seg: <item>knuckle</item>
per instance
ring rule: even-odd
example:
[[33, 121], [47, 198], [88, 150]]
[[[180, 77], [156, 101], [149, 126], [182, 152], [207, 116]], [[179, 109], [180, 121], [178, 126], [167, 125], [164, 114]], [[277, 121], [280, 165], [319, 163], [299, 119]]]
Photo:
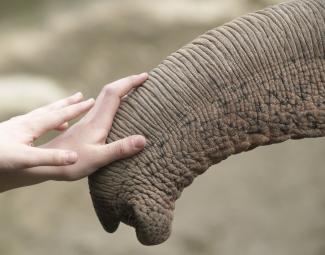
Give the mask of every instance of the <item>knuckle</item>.
[[9, 128], [13, 128], [11, 129], [16, 131], [19, 130], [22, 132], [21, 134], [30, 140], [32, 140], [36, 139], [37, 136], [38, 138], [38, 130], [37, 128], [31, 120], [30, 122], [27, 118], [26, 120], [23, 115], [21, 116], [17, 116], [10, 119], [7, 123]]
[[65, 108], [60, 111], [62, 112], [57, 112], [53, 114], [53, 118], [55, 118], [57, 123], [62, 123], [66, 122], [69, 118], [71, 114], [71, 109], [69, 108]]
[[25, 135], [29, 137], [30, 140], [35, 140], [39, 135], [39, 133], [36, 127], [35, 126], [28, 123], [26, 123], [25, 125], [24, 123], [23, 129], [26, 133]]
[[54, 164], [61, 165], [65, 164], [66, 160], [65, 162], [65, 155], [62, 154], [64, 153], [58, 152], [53, 152], [52, 156], [52, 160]]
[[22, 167], [25, 168], [34, 167], [35, 165], [35, 161], [33, 157], [31, 156], [26, 158], [22, 161], [24, 162], [21, 162]]
[[71, 97], [67, 97], [69, 98], [64, 99], [63, 104], [65, 105], [69, 105], [75, 102], [75, 98]]
[[116, 154], [122, 156], [128, 154], [128, 147], [126, 143], [127, 142], [121, 141], [116, 147]]
[[113, 96], [117, 94], [117, 90], [116, 89], [112, 84], [107, 84], [109, 85], [105, 85], [103, 89], [104, 94], [108, 96]]

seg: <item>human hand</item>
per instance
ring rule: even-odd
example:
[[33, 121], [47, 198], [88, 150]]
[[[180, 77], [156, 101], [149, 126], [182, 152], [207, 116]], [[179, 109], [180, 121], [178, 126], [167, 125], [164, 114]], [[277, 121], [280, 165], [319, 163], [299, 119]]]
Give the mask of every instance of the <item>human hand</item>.
[[[60, 180], [71, 181], [80, 179], [89, 175], [99, 168], [121, 158], [129, 157], [143, 149], [145, 145], [145, 137], [136, 135], [109, 144], [105, 144], [106, 139], [112, 125], [113, 119], [122, 99], [133, 89], [142, 84], [148, 77], [147, 73], [131, 76], [114, 82], [105, 86], [95, 101], [91, 99], [83, 102], [81, 93], [35, 110], [27, 114], [15, 117], [0, 124], [0, 191], [31, 185], [49, 180]], [[33, 141], [48, 131], [55, 129], [65, 131], [49, 142], [39, 147], [33, 147]], [[68, 129], [68, 121], [73, 119], [88, 111], [88, 113], [78, 122]]]

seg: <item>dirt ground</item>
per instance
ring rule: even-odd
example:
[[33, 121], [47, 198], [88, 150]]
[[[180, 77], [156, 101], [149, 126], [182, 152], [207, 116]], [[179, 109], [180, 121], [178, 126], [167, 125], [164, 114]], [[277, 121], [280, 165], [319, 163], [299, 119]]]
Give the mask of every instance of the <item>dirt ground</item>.
[[[194, 181], [177, 202], [172, 235], [168, 241], [161, 245], [152, 247], [142, 246], [136, 239], [134, 230], [122, 224], [115, 234], [106, 234], [98, 221], [92, 206], [86, 180], [73, 183], [60, 183], [50, 182], [40, 185], [8, 192], [0, 195], [0, 254], [12, 255], [21, 254], [67, 254], [72, 255], [95, 254], [168, 254], [279, 255], [325, 255], [325, 170], [325, 139], [320, 138], [286, 142], [282, 144], [258, 148], [253, 151], [234, 156], [215, 166]], [[83, 91], [87, 97], [96, 96], [102, 86], [108, 82], [126, 75], [150, 70], [169, 54], [205, 31], [239, 15], [279, 1], [239, 0], [148, 0], [70, 1], [38, 0], [22, 1], [15, 0], [0, 2], [0, 98], [12, 98], [8, 101], [0, 100], [1, 118], [6, 118], [78, 90]]]

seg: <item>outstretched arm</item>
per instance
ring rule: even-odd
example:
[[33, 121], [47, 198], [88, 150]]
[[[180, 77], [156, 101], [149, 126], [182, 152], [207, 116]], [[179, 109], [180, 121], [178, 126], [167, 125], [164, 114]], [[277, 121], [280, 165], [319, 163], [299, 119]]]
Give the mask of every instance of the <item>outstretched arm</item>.
[[[140, 75], [131, 76], [114, 82], [104, 87], [96, 100], [92, 99], [84, 101], [81, 92], [77, 94], [44, 107], [35, 110], [27, 114], [15, 117], [7, 121], [0, 123], [0, 192], [16, 188], [35, 184], [50, 180], [57, 180], [72, 181], [86, 177], [100, 167], [122, 158], [128, 157], [142, 150], [145, 145], [145, 137], [135, 135], [109, 144], [105, 144], [113, 119], [121, 101], [130, 91], [140, 85], [147, 79], [148, 75], [145, 73]], [[34, 140], [52, 129], [62, 130], [61, 134], [46, 144], [39, 147], [33, 147]], [[78, 122], [68, 129], [68, 122], [86, 112], [88, 113]]]

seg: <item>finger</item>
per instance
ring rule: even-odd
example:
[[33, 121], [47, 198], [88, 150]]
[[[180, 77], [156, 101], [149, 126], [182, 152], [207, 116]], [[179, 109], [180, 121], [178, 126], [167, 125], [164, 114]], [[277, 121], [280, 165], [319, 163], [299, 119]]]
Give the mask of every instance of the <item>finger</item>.
[[131, 91], [133, 89], [137, 87], [147, 80], [148, 78], [148, 73], [141, 73], [141, 74], [129, 76], [116, 81], [109, 84], [105, 86], [108, 90], [112, 90], [113, 93], [121, 98]]
[[100, 150], [98, 154], [99, 155], [98, 164], [101, 166], [108, 164], [117, 160], [129, 157], [141, 151], [145, 147], [146, 141], [145, 137], [138, 135], [134, 135], [114, 142], [112, 143], [100, 146]]
[[89, 100], [74, 104], [61, 109], [56, 110], [29, 118], [26, 121], [26, 127], [36, 138], [40, 136], [46, 132], [57, 128], [64, 124], [64, 123], [69, 121], [79, 116], [89, 110], [94, 104], [94, 99], [89, 99]]
[[133, 89], [131, 89], [128, 93], [121, 98], [121, 100], [126, 100], [129, 95], [135, 90]]
[[52, 111], [58, 109], [74, 104], [81, 102], [83, 98], [83, 96], [81, 92], [79, 92], [75, 94], [66, 98], [59, 100], [51, 104], [41, 107], [30, 112], [26, 115], [31, 115], [40, 114], [45, 112]]
[[105, 86], [99, 95], [93, 108], [84, 118], [84, 122], [90, 123], [97, 128], [109, 131], [111, 127], [113, 119], [120, 104], [121, 98], [131, 91], [133, 89], [141, 85], [148, 77], [148, 73], [144, 73], [139, 75], [131, 76], [122, 79]]
[[28, 146], [24, 151], [23, 157], [20, 159], [22, 169], [23, 168], [29, 168], [39, 166], [59, 166], [70, 165], [76, 163], [78, 159], [78, 156], [76, 152], [71, 151], [67, 150], [51, 149], [47, 149], [34, 147], [30, 147]]

